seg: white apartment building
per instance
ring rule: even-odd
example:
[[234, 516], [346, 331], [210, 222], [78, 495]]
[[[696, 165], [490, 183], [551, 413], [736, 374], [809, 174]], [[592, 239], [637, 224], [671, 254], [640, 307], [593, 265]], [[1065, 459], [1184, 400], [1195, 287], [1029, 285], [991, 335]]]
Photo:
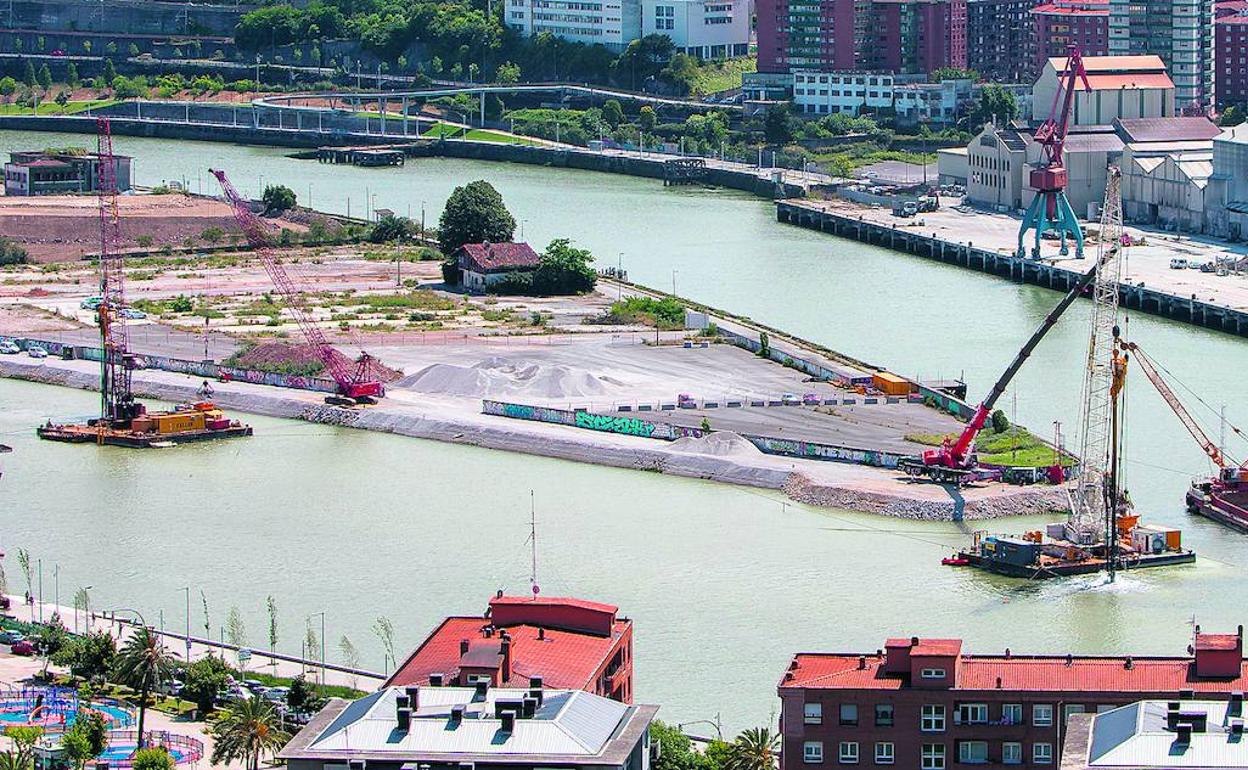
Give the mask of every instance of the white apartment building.
[[749, 51], [750, 29], [750, 0], [642, 0], [642, 36], [653, 34], [665, 35], [671, 39], [678, 51], [706, 60], [721, 59], [747, 55]]
[[545, 32], [565, 40], [589, 44], [600, 44], [615, 52], [620, 52], [631, 42], [641, 37], [641, 0], [507, 0], [506, 22], [527, 38]]
[[1215, 58], [1214, 45], [1214, 0], [1110, 0], [1109, 36], [1108, 49], [1111, 55], [1125, 56], [1154, 55], [1161, 57], [1174, 83], [1178, 108], [1182, 112], [1209, 110], [1215, 102], [1214, 85]]
[[830, 72], [800, 71], [793, 74], [793, 104], [798, 111], [811, 116], [845, 113], [857, 116], [863, 112], [884, 109], [893, 110], [900, 125], [915, 125], [922, 123], [947, 125], [956, 121], [959, 106], [971, 98], [972, 81], [968, 80], [949, 80], [938, 83], [924, 83], [921, 76], [906, 76], [857, 72]]

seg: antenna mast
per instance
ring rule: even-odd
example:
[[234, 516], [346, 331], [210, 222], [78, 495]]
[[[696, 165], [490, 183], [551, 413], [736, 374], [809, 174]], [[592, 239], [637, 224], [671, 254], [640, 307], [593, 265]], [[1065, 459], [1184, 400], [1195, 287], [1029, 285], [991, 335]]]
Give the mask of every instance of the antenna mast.
[[530, 578], [531, 592], [535, 598], [540, 592], [540, 588], [537, 581], [537, 547], [535, 517], [535, 512], [534, 491], [530, 490], [530, 533], [529, 542], [531, 546], [531, 573]]
[[1098, 239], [1097, 267], [1093, 287], [1093, 305], [1081, 409], [1080, 471], [1072, 493], [1072, 514], [1066, 526], [1067, 536], [1073, 542], [1085, 545], [1093, 544], [1103, 536], [1108, 518], [1106, 495], [1110, 458], [1111, 407], [1116, 395], [1113, 391], [1114, 371], [1114, 331], [1117, 324], [1123, 231], [1119, 170], [1110, 166]]

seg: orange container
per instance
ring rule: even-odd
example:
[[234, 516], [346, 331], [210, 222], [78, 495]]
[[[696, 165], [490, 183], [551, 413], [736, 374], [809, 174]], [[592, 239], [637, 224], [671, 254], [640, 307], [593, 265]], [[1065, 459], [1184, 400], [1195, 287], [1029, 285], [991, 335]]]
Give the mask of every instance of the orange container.
[[872, 379], [874, 387], [887, 395], [900, 396], [908, 395], [911, 391], [912, 387], [911, 383], [903, 378], [889, 372], [885, 372], [881, 371], [873, 374]]

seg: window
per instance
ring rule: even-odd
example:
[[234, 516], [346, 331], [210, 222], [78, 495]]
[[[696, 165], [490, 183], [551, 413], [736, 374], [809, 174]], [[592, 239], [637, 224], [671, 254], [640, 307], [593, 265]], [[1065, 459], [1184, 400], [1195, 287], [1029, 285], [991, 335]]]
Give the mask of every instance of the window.
[[841, 704], [839, 710], [839, 725], [858, 725], [858, 706], [855, 704]]
[[943, 705], [923, 705], [921, 713], [921, 730], [924, 732], [940, 732], [945, 730], [945, 709]]
[[875, 745], [875, 764], [880, 765], [890, 765], [894, 763], [895, 759], [895, 750], [894, 743], [890, 742], [877, 742]]
[[945, 746], [942, 744], [923, 744], [921, 756], [921, 770], [945, 770], [946, 765], [945, 760]]
[[806, 703], [804, 706], [804, 724], [822, 724], [822, 705], [818, 703]]
[[946, 671], [942, 668], [925, 668], [921, 670], [921, 678], [926, 679], [944, 679], [946, 676]]
[[987, 704], [959, 704], [955, 713], [955, 724], [986, 724], [988, 721], [988, 708]]
[[1006, 742], [1002, 744], [1002, 760], [1003, 764], [1021, 764], [1023, 760], [1022, 744], [1018, 742]]
[[1064, 708], [1064, 715], [1063, 724], [1068, 723], [1071, 714], [1084, 713], [1085, 709], [1084, 705], [1072, 704], [1067, 704]]
[[803, 758], [805, 763], [818, 764], [823, 762], [823, 742], [810, 741], [803, 744]]
[[857, 764], [859, 761], [859, 742], [847, 741], [839, 743], [839, 762], [842, 764]]
[[1008, 725], [1019, 725], [1023, 724], [1023, 708], [1021, 704], [1003, 704], [1002, 709], [1002, 723]]
[[1046, 704], [1037, 704], [1033, 706], [1032, 726], [1042, 727], [1051, 726], [1053, 719], [1053, 709], [1052, 705]]
[[1038, 764], [1051, 764], [1053, 760], [1052, 748], [1052, 744], [1048, 743], [1033, 743], [1033, 763]]
[[875, 726], [892, 726], [894, 723], [894, 708], [892, 704], [876, 704], [875, 709]]
[[959, 763], [968, 764], [986, 764], [988, 760], [988, 745], [986, 741], [963, 741], [958, 744], [958, 759]]

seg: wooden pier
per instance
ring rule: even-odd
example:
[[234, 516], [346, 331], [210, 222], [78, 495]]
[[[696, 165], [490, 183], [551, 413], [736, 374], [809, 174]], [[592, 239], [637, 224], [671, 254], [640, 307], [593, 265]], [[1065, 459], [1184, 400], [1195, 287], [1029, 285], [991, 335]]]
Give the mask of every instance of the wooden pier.
[[[826, 211], [795, 201], [778, 201], [777, 206], [778, 221], [905, 252], [918, 256], [1064, 292], [1077, 282], [1080, 273], [1063, 267], [975, 247], [972, 243], [953, 243], [909, 229], [891, 227], [838, 213]], [[1138, 285], [1119, 284], [1120, 303], [1123, 307], [1241, 336], [1248, 336], [1248, 313], [1231, 308]]]

